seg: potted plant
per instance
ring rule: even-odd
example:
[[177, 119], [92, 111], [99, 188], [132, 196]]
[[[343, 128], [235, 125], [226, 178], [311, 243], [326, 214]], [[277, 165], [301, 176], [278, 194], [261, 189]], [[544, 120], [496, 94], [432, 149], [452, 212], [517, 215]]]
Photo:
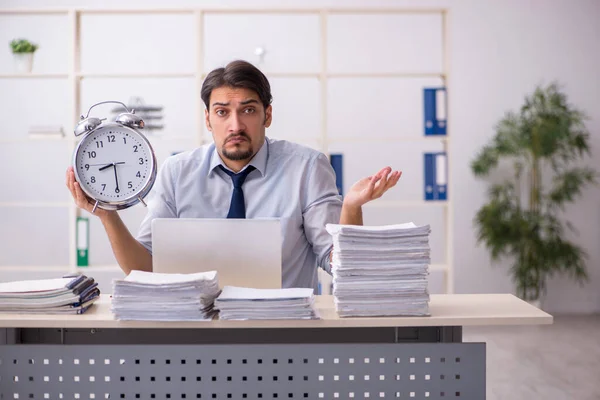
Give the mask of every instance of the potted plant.
[[10, 42], [10, 46], [15, 60], [15, 67], [17, 72], [22, 73], [29, 73], [32, 71], [33, 61], [33, 56], [34, 52], [38, 49], [38, 46], [25, 39], [15, 39]]
[[527, 97], [519, 112], [508, 112], [496, 127], [496, 133], [490, 143], [485, 146], [471, 163], [472, 172], [479, 177], [488, 176], [490, 172], [500, 166], [509, 166], [512, 177], [489, 188], [489, 201], [478, 210], [474, 222], [476, 226], [478, 243], [483, 243], [490, 252], [493, 261], [508, 258], [511, 262], [510, 270], [519, 297], [539, 307], [546, 288], [547, 280], [557, 274], [569, 276], [581, 285], [588, 280], [586, 265], [587, 254], [582, 248], [567, 239], [565, 229], [575, 230], [561, 215], [565, 206], [576, 199], [587, 185], [596, 183], [596, 171], [581, 165], [581, 159], [590, 154], [589, 133], [584, 125], [585, 115], [571, 105], [555, 82], [545, 87], [539, 86]]

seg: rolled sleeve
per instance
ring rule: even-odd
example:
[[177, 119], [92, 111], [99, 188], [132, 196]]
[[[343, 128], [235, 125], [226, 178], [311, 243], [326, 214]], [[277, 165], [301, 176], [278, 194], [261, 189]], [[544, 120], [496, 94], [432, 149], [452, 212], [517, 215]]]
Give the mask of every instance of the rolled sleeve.
[[156, 218], [177, 218], [177, 209], [175, 199], [175, 177], [177, 176], [176, 165], [173, 157], [166, 159], [157, 176], [157, 179], [149, 197], [147, 213], [140, 226], [138, 234], [136, 238], [148, 251], [152, 253], [152, 221]]
[[303, 213], [303, 221], [305, 234], [309, 243], [310, 243], [317, 258], [318, 266], [330, 273], [330, 264], [329, 260], [331, 251], [333, 246], [331, 235], [326, 231], [325, 227], [327, 223], [339, 223], [342, 206], [342, 198], [339, 194], [336, 186], [335, 177], [335, 173], [329, 162], [328, 158], [324, 154], [320, 153], [313, 161], [307, 176], [304, 193], [305, 193]]

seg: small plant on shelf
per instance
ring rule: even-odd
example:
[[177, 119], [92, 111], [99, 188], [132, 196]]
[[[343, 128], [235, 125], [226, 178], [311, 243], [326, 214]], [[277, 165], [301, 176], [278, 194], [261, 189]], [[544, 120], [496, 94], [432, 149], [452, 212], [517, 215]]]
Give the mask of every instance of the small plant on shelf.
[[33, 53], [38, 49], [38, 45], [35, 44], [31, 42], [26, 39], [15, 39], [10, 42], [10, 46], [12, 50], [13, 53]]
[[18, 38], [11, 41], [10, 45], [14, 58], [16, 71], [19, 73], [29, 73], [32, 71], [33, 63], [33, 56], [35, 52], [38, 48], [38, 45], [33, 43], [26, 39]]

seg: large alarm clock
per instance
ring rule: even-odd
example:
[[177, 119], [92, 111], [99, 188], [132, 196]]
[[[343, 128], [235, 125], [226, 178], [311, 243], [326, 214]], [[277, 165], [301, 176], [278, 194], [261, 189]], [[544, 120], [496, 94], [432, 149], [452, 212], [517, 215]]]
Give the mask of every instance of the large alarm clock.
[[[157, 172], [157, 161], [151, 144], [139, 130], [144, 128], [144, 121], [135, 114], [135, 110], [129, 110], [123, 103], [114, 101], [105, 101], [93, 105], [88, 111], [87, 115], [83, 116], [74, 131], [75, 136], [83, 136], [76, 147], [73, 156], [73, 166], [76, 178], [85, 194], [95, 202], [93, 211], [98, 207], [108, 210], [119, 210], [127, 208], [139, 203], [146, 205], [143, 199], [148, 195], [155, 181]], [[104, 119], [89, 116], [91, 109], [99, 104], [116, 103], [121, 105], [125, 108], [126, 112], [119, 115], [114, 122], [108, 122]]]

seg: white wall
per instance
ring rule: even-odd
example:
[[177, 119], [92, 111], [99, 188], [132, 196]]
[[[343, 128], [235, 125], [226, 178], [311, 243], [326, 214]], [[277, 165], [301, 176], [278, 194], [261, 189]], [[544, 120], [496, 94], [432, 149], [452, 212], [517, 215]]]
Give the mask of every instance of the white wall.
[[[476, 153], [493, 135], [493, 126], [507, 110], [517, 109], [536, 84], [557, 80], [563, 84], [571, 102], [584, 109], [590, 117], [588, 127], [592, 133], [593, 158], [590, 163], [600, 170], [600, 55], [597, 49], [600, 36], [600, 2], [593, 0], [564, 1], [560, 0], [490, 0], [424, 1], [410, 0], [388, 1], [338, 1], [312, 0], [301, 2], [266, 0], [256, 0], [251, 6], [304, 7], [347, 6], [360, 7], [447, 7], [450, 11], [450, 120], [452, 163], [451, 185], [454, 202], [454, 262], [456, 291], [460, 293], [513, 291], [504, 266], [491, 267], [486, 249], [476, 246], [472, 222], [475, 212], [485, 201], [486, 183], [473, 178], [468, 165]], [[564, 278], [551, 281], [545, 309], [558, 312], [600, 312], [600, 190], [592, 189], [585, 193], [584, 199], [568, 210], [567, 216], [579, 229], [580, 233], [576, 240], [586, 248], [590, 257], [588, 265], [591, 281], [582, 288]], [[167, 6], [250, 6], [244, 1], [196, 1], [174, 0]], [[163, 1], [120, 1], [102, 1], [102, 7], [153, 7], [165, 6]], [[58, 7], [72, 6], [98, 8], [94, 1], [56, 0], [51, 5]], [[0, 1], [0, 7], [23, 7], [18, 0]], [[49, 2], [32, 0], [27, 6], [47, 6]], [[415, 165], [416, 170], [421, 171], [421, 165]]]
[[[570, 101], [587, 112], [591, 118], [587, 125], [591, 133], [593, 158], [589, 163], [600, 170], [600, 56], [597, 50], [600, 36], [600, 2], [592, 0], [584, 1], [485, 1], [470, 0], [457, 3], [452, 7], [451, 90], [450, 110], [454, 160], [453, 185], [455, 212], [455, 263], [457, 292], [498, 292], [511, 290], [512, 284], [506, 277], [506, 267], [490, 268], [486, 250], [476, 246], [472, 223], [474, 213], [485, 200], [486, 183], [473, 178], [469, 169], [469, 162], [473, 156], [490, 138], [493, 133], [492, 128], [506, 110], [515, 110], [521, 105], [525, 94], [531, 92], [535, 85], [557, 79], [563, 84]], [[582, 288], [566, 279], [556, 279], [550, 283], [545, 306], [548, 310], [560, 312], [600, 312], [600, 192], [596, 189], [586, 191], [584, 199], [567, 211], [567, 217], [581, 230], [577, 240], [589, 251], [589, 265], [590, 283]]]

